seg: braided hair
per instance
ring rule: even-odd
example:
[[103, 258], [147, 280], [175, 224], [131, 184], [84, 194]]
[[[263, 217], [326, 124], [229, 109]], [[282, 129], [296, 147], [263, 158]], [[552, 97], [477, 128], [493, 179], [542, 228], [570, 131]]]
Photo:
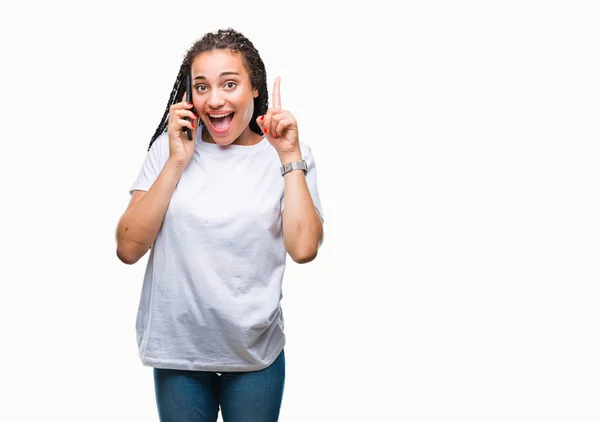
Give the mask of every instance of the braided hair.
[[193, 61], [199, 54], [216, 49], [226, 49], [240, 53], [244, 64], [249, 75], [252, 88], [258, 90], [259, 95], [254, 100], [254, 112], [249, 125], [251, 130], [262, 137], [263, 133], [256, 121], [257, 117], [266, 113], [268, 106], [268, 96], [265, 66], [258, 52], [250, 40], [235, 30], [229, 29], [221, 29], [214, 33], [208, 33], [194, 43], [185, 55], [171, 93], [163, 116], [148, 146], [148, 152], [156, 139], [167, 130], [170, 106], [182, 101], [185, 90], [185, 75], [190, 72]]

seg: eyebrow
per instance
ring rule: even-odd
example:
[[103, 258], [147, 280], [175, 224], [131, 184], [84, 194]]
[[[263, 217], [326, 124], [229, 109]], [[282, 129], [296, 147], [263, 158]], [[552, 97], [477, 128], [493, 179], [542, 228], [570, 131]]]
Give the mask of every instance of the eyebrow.
[[[235, 75], [240, 76], [239, 73], [231, 71], [225, 71], [227, 72], [222, 72], [220, 75], [220, 77], [228, 75]], [[206, 79], [206, 77], [202, 75], [201, 75], [194, 77], [194, 80], [201, 79]]]

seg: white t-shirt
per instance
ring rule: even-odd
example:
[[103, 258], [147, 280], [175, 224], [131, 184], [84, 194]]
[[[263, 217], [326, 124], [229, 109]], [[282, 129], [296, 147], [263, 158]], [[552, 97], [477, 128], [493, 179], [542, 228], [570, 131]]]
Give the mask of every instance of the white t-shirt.
[[[143, 284], [136, 323], [137, 339], [141, 361], [144, 365], [160, 368], [222, 372], [259, 370], [271, 365], [285, 345], [284, 320], [280, 304], [286, 256], [283, 240], [281, 214], [284, 203], [284, 181], [280, 171], [281, 163], [276, 151], [266, 138], [256, 145], [248, 146], [231, 145], [224, 147], [202, 141], [199, 126], [194, 154], [176, 186], [159, 233], [150, 251]], [[156, 179], [169, 156], [168, 134], [164, 132], [153, 144], [130, 191], [139, 190], [147, 191]], [[323, 218], [317, 187], [316, 169], [310, 148], [301, 142], [302, 155], [308, 166], [307, 183], [315, 206]]]

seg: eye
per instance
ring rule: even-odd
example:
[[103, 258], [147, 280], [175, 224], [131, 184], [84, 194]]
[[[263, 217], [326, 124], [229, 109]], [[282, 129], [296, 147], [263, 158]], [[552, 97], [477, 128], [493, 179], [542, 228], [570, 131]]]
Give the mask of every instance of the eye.
[[228, 81], [225, 85], [225, 87], [230, 88], [228, 89], [232, 89], [236, 87], [237, 85], [236, 83], [232, 81]]
[[200, 84], [196, 86], [196, 91], [200, 93], [205, 92], [206, 90], [206, 86], [202, 84]]

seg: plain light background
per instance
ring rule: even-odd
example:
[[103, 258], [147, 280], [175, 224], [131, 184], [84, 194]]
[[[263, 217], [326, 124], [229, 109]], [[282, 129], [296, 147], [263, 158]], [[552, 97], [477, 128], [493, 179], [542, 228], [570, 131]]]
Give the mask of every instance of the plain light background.
[[301, 139], [313, 148], [324, 210], [326, 239], [316, 260], [306, 265], [289, 264], [284, 283], [287, 377], [280, 421], [598, 421], [600, 417], [599, 256], [599, 143], [600, 80], [598, 12], [591, 1], [413, 2], [191, 2], [24, 2], [2, 5], [0, 14], [2, 119], [0, 312], [2, 401], [0, 421], [157, 421], [151, 368], [140, 365], [135, 340], [135, 318], [147, 256], [131, 267], [116, 258], [114, 231], [129, 200], [128, 190], [142, 164], [150, 138], [158, 125], [185, 51], [206, 32], [232, 26], [252, 40], [266, 63], [270, 90], [276, 76], [281, 76], [282, 105], [298, 118]]

